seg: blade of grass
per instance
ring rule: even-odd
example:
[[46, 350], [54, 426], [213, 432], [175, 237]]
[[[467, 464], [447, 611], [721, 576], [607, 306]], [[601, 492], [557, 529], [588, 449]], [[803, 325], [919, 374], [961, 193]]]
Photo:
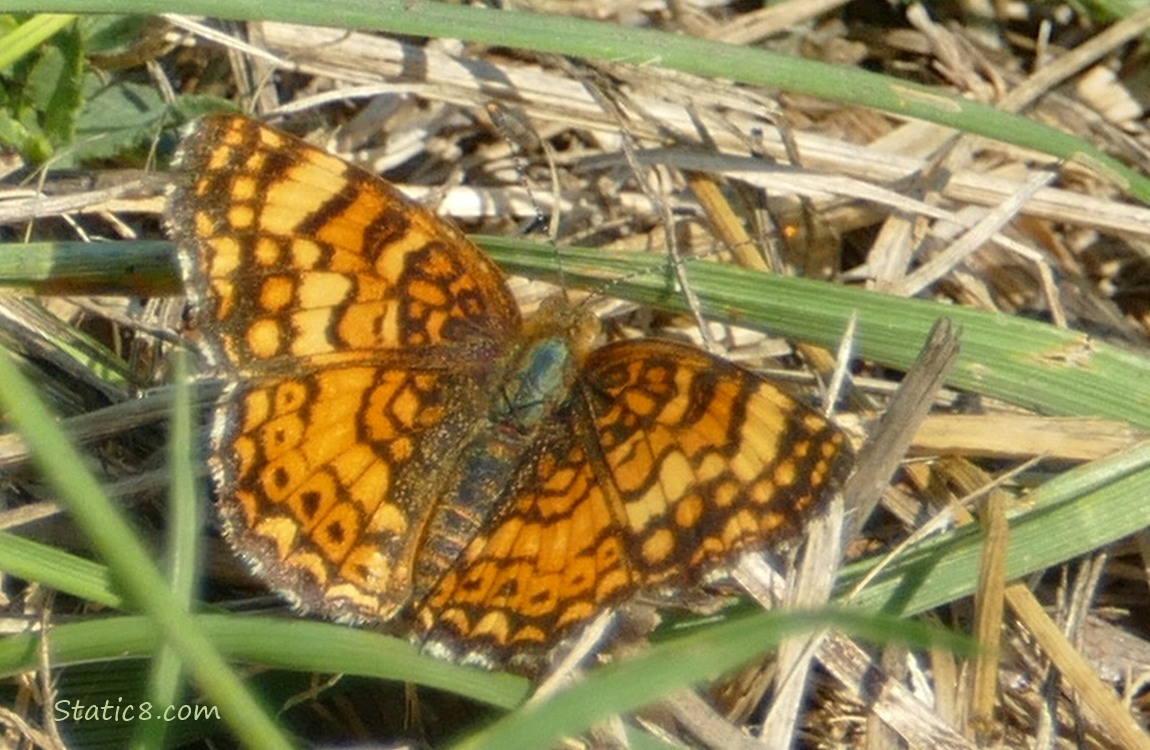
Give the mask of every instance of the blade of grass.
[[[172, 358], [172, 377], [174, 385], [171, 426], [169, 433], [169, 453], [172, 476], [166, 547], [168, 554], [167, 564], [172, 596], [184, 614], [190, 612], [196, 600], [196, 591], [200, 568], [198, 550], [203, 519], [201, 499], [196, 491], [191, 391], [189, 385], [187, 355], [184, 350], [176, 349]], [[154, 706], [168, 706], [176, 704], [182, 682], [183, 669], [178, 653], [168, 644], [158, 651], [151, 665], [149, 680], [149, 695]], [[170, 722], [140, 722], [135, 725], [132, 741], [132, 748], [163, 748]]]
[[[333, 0], [320, 4], [303, 0], [286, 0], [272, 5], [259, 0], [189, 0], [179, 7], [182, 13], [236, 20], [268, 20], [328, 26], [336, 19], [342, 28], [386, 31], [407, 35], [458, 38], [473, 42], [622, 63], [659, 67], [805, 94], [839, 102], [865, 106], [907, 117], [922, 119], [1087, 164], [1144, 202], [1150, 202], [1150, 180], [1086, 141], [1050, 127], [936, 89], [859, 70], [806, 60], [757, 48], [732, 45], [649, 29], [633, 28], [576, 18], [521, 12], [509, 13], [482, 7], [417, 0]], [[7, 0], [10, 10], [54, 10], [91, 13], [162, 13], [171, 9], [155, 0]]]
[[24, 580], [37, 582], [55, 590], [107, 607], [120, 608], [124, 606], [123, 599], [113, 590], [110, 572], [107, 567], [50, 546], [4, 531], [0, 531], [0, 570]]
[[[1071, 470], [1043, 484], [1026, 498], [1029, 509], [1010, 518], [1010, 547], [1007, 555], [1006, 580], [1013, 580], [1043, 570], [1130, 535], [1146, 527], [1145, 501], [1150, 494], [1150, 443], [1144, 443], [1120, 455]], [[969, 527], [914, 545], [851, 602], [867, 610], [912, 615], [974, 593], [982, 538], [978, 528]], [[842, 590], [849, 590], [876, 562], [870, 559], [845, 567], [838, 582]]]
[[[220, 651], [231, 658], [275, 668], [328, 673], [343, 673], [418, 684], [450, 692], [507, 710], [521, 704], [529, 692], [528, 680], [514, 675], [460, 666], [422, 654], [409, 642], [380, 634], [329, 623], [271, 617], [204, 614], [190, 618]], [[149, 657], [162, 643], [155, 624], [142, 616], [113, 616], [53, 626], [49, 643], [53, 666]], [[38, 669], [38, 636], [18, 635], [0, 639], [0, 675], [11, 675]]]
[[76, 15], [48, 14], [39, 14], [26, 21], [9, 33], [3, 36], [0, 46], [0, 70], [7, 68], [41, 45], [48, 39], [75, 21]]
[[[1150, 359], [1081, 334], [1036, 321], [923, 300], [899, 298], [812, 280], [774, 276], [719, 263], [695, 262], [686, 269], [705, 316], [828, 347], [836, 346], [852, 314], [858, 314], [858, 353], [863, 358], [894, 368], [908, 368], [934, 322], [945, 315], [962, 328], [963, 351], [949, 384], [1049, 414], [1111, 417], [1150, 430], [1150, 397], [1142, 386], [1150, 376]], [[562, 262], [565, 284], [678, 312], [686, 311], [685, 302], [668, 279], [663, 259], [648, 254], [553, 246], [508, 238], [477, 237], [482, 246], [507, 272], [559, 282], [557, 258]], [[108, 274], [155, 252], [152, 242], [138, 251], [133, 243], [109, 243], [102, 251]], [[33, 265], [58, 268], [69, 275], [69, 259], [81, 256], [70, 243], [39, 246], [36, 253], [59, 257], [42, 257]], [[155, 266], [175, 276], [174, 255], [170, 248], [166, 258]], [[99, 280], [97, 271], [89, 266], [91, 284], [110, 284], [112, 279]], [[20, 286], [24, 280], [16, 273], [0, 282]], [[136, 294], [129, 283], [119, 293]]]
[[0, 287], [41, 295], [111, 295], [158, 296], [183, 294], [183, 288], [169, 241], [136, 241], [114, 243], [68, 242], [7, 243], [0, 257]]
[[33, 387], [22, 375], [5, 351], [0, 354], [0, 407], [27, 442], [36, 464], [76, 523], [112, 571], [113, 579], [127, 600], [147, 613], [164, 634], [165, 642], [174, 647], [206, 695], [218, 705], [229, 724], [244, 742], [252, 747], [287, 748], [290, 744], [174, 598], [120, 509], [104, 494], [95, 478], [82, 468], [83, 462], [42, 405]]
[[606, 717], [635, 710], [673, 692], [716, 677], [773, 648], [786, 636], [828, 628], [877, 642], [898, 642], [922, 648], [940, 646], [965, 653], [973, 653], [971, 640], [941, 629], [892, 618], [830, 610], [811, 612], [760, 612], [747, 616], [732, 618], [722, 624], [662, 643], [642, 655], [593, 671], [585, 680], [543, 702], [529, 704], [453, 746], [452, 750], [493, 750], [511, 747], [536, 748], [551, 747], [562, 737], [580, 733]]
[[[899, 298], [817, 281], [771, 275], [719, 263], [700, 262], [689, 265], [688, 274], [705, 316], [832, 348], [837, 345], [851, 315], [858, 315], [857, 352], [861, 358], [897, 368], [908, 368], [938, 317], [948, 317], [962, 329], [962, 353], [947, 383], [1049, 414], [1107, 416], [1150, 430], [1150, 397], [1143, 386], [1150, 376], [1150, 359], [1095, 340], [1089, 335], [1030, 320], [922, 300]], [[688, 311], [681, 294], [675, 289], [657, 258], [643, 254], [554, 247], [503, 238], [482, 238], [482, 246], [509, 272], [558, 282], [556, 256], [562, 259], [565, 283], [677, 312]]]

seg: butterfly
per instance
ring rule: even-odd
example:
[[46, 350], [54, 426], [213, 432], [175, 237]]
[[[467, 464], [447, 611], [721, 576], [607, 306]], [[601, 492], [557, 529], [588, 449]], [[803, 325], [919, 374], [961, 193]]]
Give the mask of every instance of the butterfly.
[[846, 437], [827, 420], [763, 377], [688, 345], [652, 338], [597, 345], [598, 323], [587, 311], [556, 300], [524, 319], [499, 268], [455, 227], [409, 200], [380, 178], [281, 131], [234, 114], [203, 117], [184, 140], [168, 214], [207, 367], [227, 384], [215, 408], [209, 460], [225, 536], [260, 577], [304, 609], [351, 622], [397, 621], [441, 656], [492, 667], [535, 659], [599, 614], [642, 592], [691, 586], [745, 550], [766, 548], [795, 537], [849, 462]]

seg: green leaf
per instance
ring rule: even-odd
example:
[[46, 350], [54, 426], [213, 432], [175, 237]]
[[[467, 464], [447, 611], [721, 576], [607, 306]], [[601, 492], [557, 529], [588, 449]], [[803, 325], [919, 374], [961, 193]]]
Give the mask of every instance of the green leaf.
[[110, 158], [147, 143], [156, 137], [167, 117], [168, 105], [154, 87], [129, 81], [104, 82], [94, 74], [89, 74], [85, 81], [85, 93], [86, 105], [78, 122], [75, 156], [77, 160]]
[[59, 148], [70, 145], [75, 138], [77, 121], [82, 104], [81, 83], [83, 79], [84, 53], [79, 24], [73, 24], [54, 37], [54, 46], [48, 48], [58, 59], [59, 67], [44, 109], [43, 124], [44, 132], [49, 141]]
[[74, 22], [75, 16], [55, 14], [40, 14], [22, 22], [18, 22], [10, 15], [4, 16], [5, 22], [3, 26], [4, 33], [0, 40], [0, 71], [9, 72], [4, 70], [37, 50], [56, 33]]
[[89, 54], [106, 54], [125, 51], [134, 47], [139, 43], [147, 27], [156, 23], [156, 17], [144, 15], [100, 15], [84, 17], [82, 26], [84, 35], [85, 45]]

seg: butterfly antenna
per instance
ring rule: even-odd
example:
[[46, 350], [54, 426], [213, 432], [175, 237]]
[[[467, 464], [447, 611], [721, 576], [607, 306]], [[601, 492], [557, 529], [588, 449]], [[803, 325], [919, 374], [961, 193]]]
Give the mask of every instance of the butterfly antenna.
[[627, 126], [626, 117], [616, 101], [604, 90], [605, 79], [592, 70], [593, 76], [577, 74], [587, 91], [605, 111], [614, 118], [620, 130], [623, 155], [641, 190], [659, 214], [665, 237], [666, 246], [678, 288], [681, 292], [700, 332], [703, 344], [708, 351], [714, 353], [717, 347], [701, 309], [701, 305], [686, 274], [686, 268], [679, 250], [678, 237], [674, 230], [675, 222], [670, 209], [661, 192], [655, 188], [636, 150], [635, 138]]
[[[539, 135], [522, 114], [495, 101], [487, 102], [486, 110], [494, 127], [510, 148], [510, 152], [514, 167], [526, 192], [534, 213], [530, 220], [520, 228], [519, 235], [525, 235], [546, 224], [549, 243], [555, 251], [553, 255], [556, 264], [560, 286], [567, 297], [567, 286], [561, 257], [556, 249], [559, 230], [559, 208], [561, 204], [561, 195], [558, 170], [553, 150], [548, 142]], [[527, 171], [527, 162], [522, 154], [536, 149], [541, 150], [548, 164], [553, 198], [553, 210], [548, 214], [544, 213], [540, 202], [535, 196]]]

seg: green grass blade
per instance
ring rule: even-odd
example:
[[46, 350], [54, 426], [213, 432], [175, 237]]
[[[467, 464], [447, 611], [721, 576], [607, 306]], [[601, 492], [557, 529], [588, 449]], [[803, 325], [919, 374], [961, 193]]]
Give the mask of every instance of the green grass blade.
[[6, 351], [0, 354], [0, 406], [28, 444], [34, 461], [76, 523], [112, 571], [114, 581], [127, 600], [147, 613], [164, 634], [166, 642], [176, 650], [207, 696], [219, 706], [225, 718], [245, 743], [255, 747], [277, 748], [291, 746], [223, 659], [174, 599], [120, 509], [104, 494], [95, 478], [82, 468], [83, 462], [41, 404], [32, 385], [22, 376]]
[[[962, 328], [962, 352], [948, 382], [954, 386], [1050, 414], [1107, 416], [1150, 430], [1150, 398], [1143, 385], [1150, 377], [1150, 359], [1095, 340], [1086, 334], [1030, 320], [922, 300], [899, 298], [823, 282], [766, 274], [719, 263], [698, 262], [687, 265], [687, 273], [705, 316], [832, 348], [836, 347], [852, 315], [858, 315], [857, 354], [862, 358], [896, 368], [909, 368], [935, 320], [946, 316]], [[483, 238], [483, 246], [508, 272], [557, 281], [556, 256], [562, 259], [565, 283], [677, 312], [688, 311], [682, 294], [675, 289], [657, 256], [576, 248], [556, 249], [523, 241]]]
[[[177, 349], [172, 358], [173, 369], [174, 397], [169, 443], [169, 453], [172, 476], [171, 499], [167, 530], [167, 572], [173, 597], [184, 612], [190, 612], [195, 604], [200, 571], [199, 547], [203, 522], [202, 502], [196, 491], [191, 393], [188, 374], [188, 358], [185, 351]], [[152, 663], [149, 679], [149, 694], [152, 705], [163, 706], [175, 705], [179, 697], [183, 672], [179, 656], [171, 646], [163, 646]], [[137, 722], [132, 741], [132, 748], [163, 748], [169, 722]]]
[[7, 68], [32, 51], [38, 48], [48, 39], [75, 21], [76, 15], [48, 14], [39, 14], [31, 18], [9, 33], [0, 38], [0, 70]]
[[[468, 41], [622, 63], [659, 67], [806, 94], [833, 101], [870, 107], [907, 117], [918, 118], [1088, 164], [1144, 202], [1150, 202], [1150, 180], [1084, 140], [1036, 122], [932, 88], [863, 71], [780, 54], [754, 47], [738, 46], [649, 29], [627, 27], [576, 18], [521, 12], [510, 13], [483, 7], [419, 0], [333, 0], [323, 3], [298, 0], [269, 4], [261, 0], [190, 0], [179, 7], [181, 13], [237, 20], [270, 20], [327, 26], [337, 19], [342, 28], [386, 31], [415, 36], [460, 38]], [[7, 0], [10, 10], [54, 10], [91, 13], [154, 14], [172, 10], [155, 0]]]
[[[450, 692], [508, 710], [522, 703], [530, 687], [525, 678], [452, 664], [423, 654], [409, 642], [377, 633], [326, 623], [294, 619], [227, 615], [195, 615], [190, 618], [220, 651], [235, 660], [291, 670], [330, 673], [343, 673], [423, 685]], [[49, 642], [51, 663], [57, 667], [91, 662], [150, 657], [162, 643], [156, 626], [145, 617], [119, 615], [53, 626]], [[0, 676], [36, 670], [38, 666], [38, 635], [17, 635], [0, 639]]]
[[175, 295], [183, 293], [171, 243], [167, 241], [135, 241], [131, 242], [48, 242], [4, 244], [0, 259], [0, 287], [40, 295], [112, 295], [153, 296]]
[[[1010, 518], [1010, 547], [1008, 551], [1006, 577], [1010, 581], [1055, 566], [1140, 531], [1146, 527], [1146, 498], [1150, 496], [1150, 443], [1144, 443], [1127, 452], [1067, 472], [1043, 484], [1026, 499], [1029, 509]], [[979, 528], [966, 527], [913, 546], [852, 600], [853, 604], [870, 609], [909, 616], [970, 595], [976, 586], [982, 538]], [[877, 561], [872, 558], [844, 568], [838, 582], [842, 590], [849, 590]]]
[[452, 750], [501, 750], [505, 748], [550, 748], [559, 738], [580, 734], [596, 722], [613, 715], [632, 711], [676, 691], [716, 677], [777, 646], [785, 636], [827, 628], [877, 642], [898, 642], [921, 648], [939, 646], [971, 654], [970, 640], [940, 629], [887, 617], [835, 611], [814, 612], [761, 612], [731, 619], [719, 625], [657, 645], [642, 655], [594, 671], [583, 681], [544, 702], [529, 704], [454, 746]]
[[[1143, 386], [1150, 376], [1150, 362], [1145, 357], [1096, 340], [1087, 335], [1036, 321], [923, 300], [899, 298], [823, 282], [765, 274], [720, 263], [694, 262], [685, 269], [706, 316], [829, 347], [836, 347], [852, 314], [858, 316], [858, 355], [894, 369], [910, 367], [930, 328], [939, 317], [947, 316], [962, 328], [962, 353], [949, 384], [1049, 414], [1099, 416], [1119, 419], [1150, 430], [1150, 397]], [[661, 256], [580, 248], [562, 248], [509, 238], [477, 237], [483, 248], [509, 272], [558, 282], [557, 258], [562, 261], [565, 284], [679, 312], [686, 311], [683, 295], [676, 290]], [[174, 253], [156, 254], [156, 243], [109, 243], [101, 249], [109, 270], [133, 266], [144, 258], [160, 258], [152, 262], [153, 274], [171, 273], [167, 286], [175, 279]], [[111, 287], [115, 278], [101, 277], [72, 243], [57, 243], [23, 251], [34, 267], [53, 266], [70, 277], [74, 262], [88, 267], [88, 284]], [[0, 282], [22, 287], [26, 281], [14, 268], [9, 276], [0, 273]], [[130, 282], [119, 288], [120, 293], [134, 293]]]
[[111, 576], [107, 567], [41, 543], [4, 531], [0, 531], [0, 570], [25, 580], [38, 582], [48, 587], [106, 607], [119, 608], [124, 606], [123, 599], [112, 589]]

